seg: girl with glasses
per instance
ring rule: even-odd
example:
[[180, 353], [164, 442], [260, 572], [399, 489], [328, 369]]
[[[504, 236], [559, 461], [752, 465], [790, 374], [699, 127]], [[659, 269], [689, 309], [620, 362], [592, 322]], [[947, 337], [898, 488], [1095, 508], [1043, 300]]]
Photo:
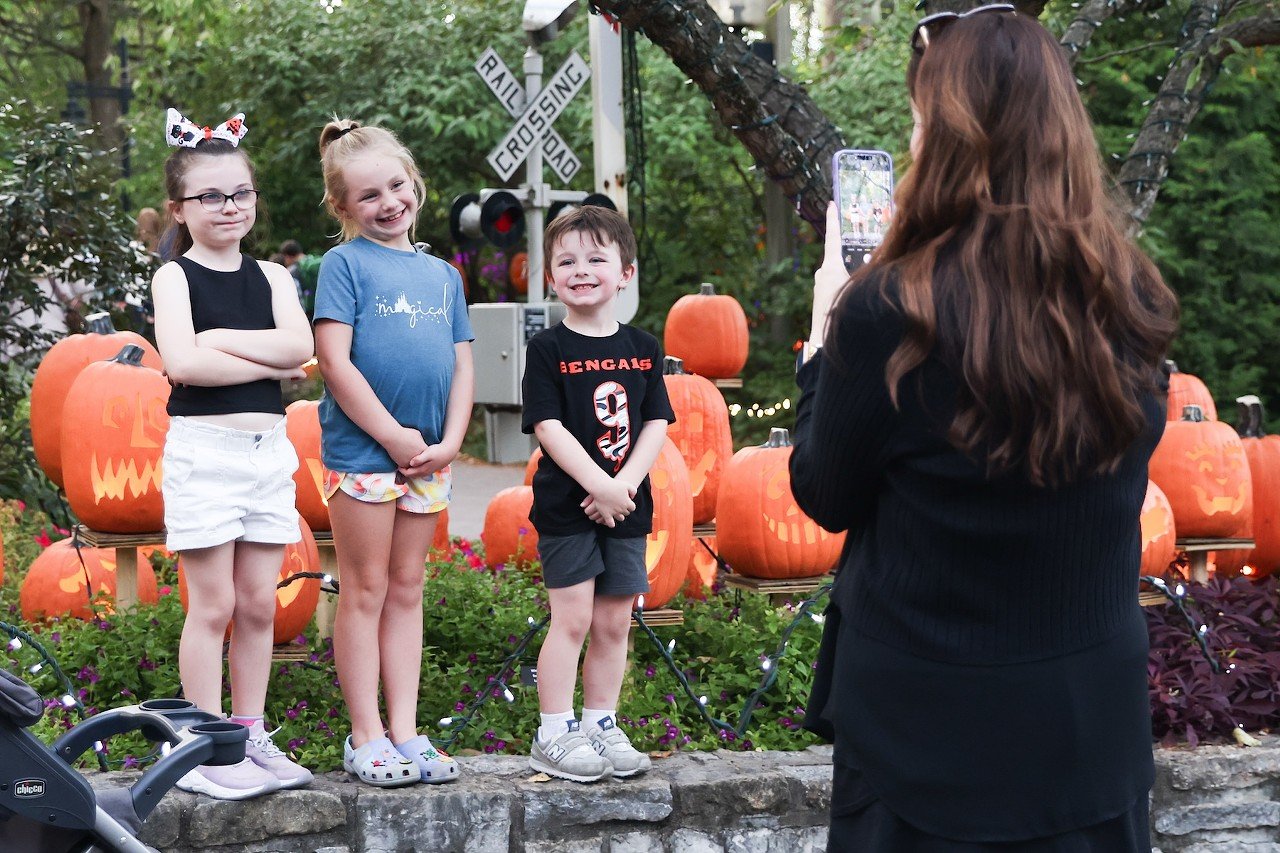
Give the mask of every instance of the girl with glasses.
[[1154, 777], [1146, 672], [1148, 639], [1137, 599], [1141, 510], [1149, 458], [1164, 428], [1162, 360], [1176, 327], [1177, 302], [1153, 265], [1125, 236], [1121, 214], [1105, 192], [1099, 151], [1062, 48], [1036, 21], [1002, 5], [929, 17], [915, 31], [907, 81], [915, 122], [911, 166], [897, 190], [894, 222], [868, 264], [850, 278], [841, 260], [835, 206], [828, 213], [826, 255], [815, 277], [812, 337], [797, 378], [801, 389], [791, 463], [792, 488], [801, 507], [828, 530], [849, 530], [849, 542], [832, 594], [806, 725], [836, 743], [829, 851], [954, 851], [1148, 853], [1148, 793]]
[[272, 650], [277, 578], [286, 545], [301, 538], [292, 477], [299, 460], [286, 434], [280, 381], [303, 379], [302, 363], [313, 353], [312, 334], [289, 273], [280, 265], [257, 261], [241, 251], [241, 242], [255, 224], [257, 194], [251, 162], [237, 144], [246, 131], [240, 115], [214, 130], [198, 128], [170, 109], [166, 136], [175, 149], [164, 165], [170, 227], [160, 243], [166, 262], [153, 278], [156, 339], [172, 389], [167, 409], [171, 418], [164, 448], [162, 486], [165, 507], [166, 547], [181, 554], [190, 601], [179, 650], [179, 668], [185, 697], [207, 712], [222, 714], [222, 648], [229, 623], [234, 622], [229, 651], [232, 720], [250, 728], [245, 760], [233, 766], [202, 766], [182, 777], [178, 788], [234, 801], [309, 783], [312, 773], [286, 757], [264, 727], [264, 707]]

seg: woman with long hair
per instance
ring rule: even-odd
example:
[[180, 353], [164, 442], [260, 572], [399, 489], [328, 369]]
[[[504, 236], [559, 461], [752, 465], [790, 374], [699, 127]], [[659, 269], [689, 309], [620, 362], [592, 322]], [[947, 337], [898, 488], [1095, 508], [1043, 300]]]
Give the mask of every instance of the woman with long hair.
[[815, 277], [812, 335], [805, 351], [790, 473], [799, 505], [826, 529], [850, 531], [826, 622], [807, 726], [835, 741], [830, 851], [1107, 851], [1149, 851], [1148, 794], [1154, 776], [1146, 679], [1147, 633], [1137, 600], [1140, 513], [1150, 456], [1164, 428], [1162, 359], [1176, 328], [1177, 302], [1153, 265], [1125, 236], [1121, 213], [1106, 193], [1099, 152], [1063, 50], [1038, 22], [1002, 4], [928, 16], [915, 29], [907, 81], [915, 120], [911, 167], [897, 190], [894, 222], [868, 264], [850, 278], [842, 263], [834, 205], [828, 214], [825, 261]]

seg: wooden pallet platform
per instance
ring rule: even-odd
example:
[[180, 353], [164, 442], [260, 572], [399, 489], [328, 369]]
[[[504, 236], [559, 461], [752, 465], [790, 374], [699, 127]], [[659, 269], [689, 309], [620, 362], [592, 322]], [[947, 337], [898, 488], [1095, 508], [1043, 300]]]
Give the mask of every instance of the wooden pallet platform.
[[1207, 565], [1209, 552], [1223, 550], [1253, 549], [1256, 542], [1250, 538], [1179, 538], [1174, 542], [1178, 551], [1186, 554], [1189, 563], [1191, 580], [1198, 583], [1206, 583], [1208, 579]]
[[737, 590], [769, 595], [771, 604], [781, 606], [787, 602], [808, 598], [822, 586], [834, 580], [834, 575], [828, 574], [810, 578], [776, 579], [763, 579], [747, 577], [729, 572], [721, 572], [720, 578], [726, 586]]
[[[684, 621], [683, 612], [673, 608], [662, 608], [653, 610], [647, 610], [642, 613], [645, 624], [652, 628], [664, 626], [674, 626], [683, 625]], [[637, 624], [633, 616], [630, 627], [634, 630]]]
[[718, 388], [723, 389], [739, 389], [743, 387], [743, 378], [739, 376], [740, 377], [719, 378], [712, 380], [714, 385]]
[[714, 519], [710, 521], [700, 524], [694, 524], [692, 533], [695, 538], [701, 538], [716, 535], [716, 523]]
[[116, 606], [122, 610], [136, 606], [138, 602], [137, 581], [137, 548], [149, 546], [164, 546], [166, 531], [121, 534], [96, 531], [78, 523], [74, 530], [75, 536], [85, 545], [96, 548], [109, 548], [115, 550], [116, 560]]
[[1138, 597], [1140, 606], [1148, 607], [1149, 606], [1158, 606], [1167, 602], [1167, 597], [1161, 593], [1156, 591], [1140, 591]]

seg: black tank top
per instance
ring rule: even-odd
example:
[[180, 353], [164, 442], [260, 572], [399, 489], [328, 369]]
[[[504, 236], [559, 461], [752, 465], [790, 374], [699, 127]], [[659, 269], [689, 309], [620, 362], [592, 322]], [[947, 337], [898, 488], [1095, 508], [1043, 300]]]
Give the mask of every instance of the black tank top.
[[[186, 275], [189, 290], [193, 325], [196, 333], [216, 328], [247, 330], [274, 329], [275, 324], [271, 301], [271, 287], [258, 262], [248, 255], [243, 255], [240, 269], [230, 272], [211, 270], [186, 257], [175, 259]], [[183, 416], [259, 412], [284, 414], [280, 381], [264, 379], [241, 384], [216, 386], [176, 385], [171, 390], [167, 411], [170, 416]]]

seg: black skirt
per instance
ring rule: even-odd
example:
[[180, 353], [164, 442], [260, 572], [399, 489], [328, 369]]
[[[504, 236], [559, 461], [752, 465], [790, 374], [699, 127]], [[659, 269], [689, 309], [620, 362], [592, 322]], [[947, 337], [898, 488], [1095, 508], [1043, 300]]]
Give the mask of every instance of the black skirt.
[[1151, 849], [1149, 830], [1149, 804], [1147, 795], [1141, 796], [1128, 811], [1099, 823], [1046, 837], [1008, 842], [978, 842], [954, 840], [924, 832], [901, 819], [871, 790], [858, 769], [836, 763], [834, 772], [830, 830], [827, 849], [828, 853], [1148, 853]]

